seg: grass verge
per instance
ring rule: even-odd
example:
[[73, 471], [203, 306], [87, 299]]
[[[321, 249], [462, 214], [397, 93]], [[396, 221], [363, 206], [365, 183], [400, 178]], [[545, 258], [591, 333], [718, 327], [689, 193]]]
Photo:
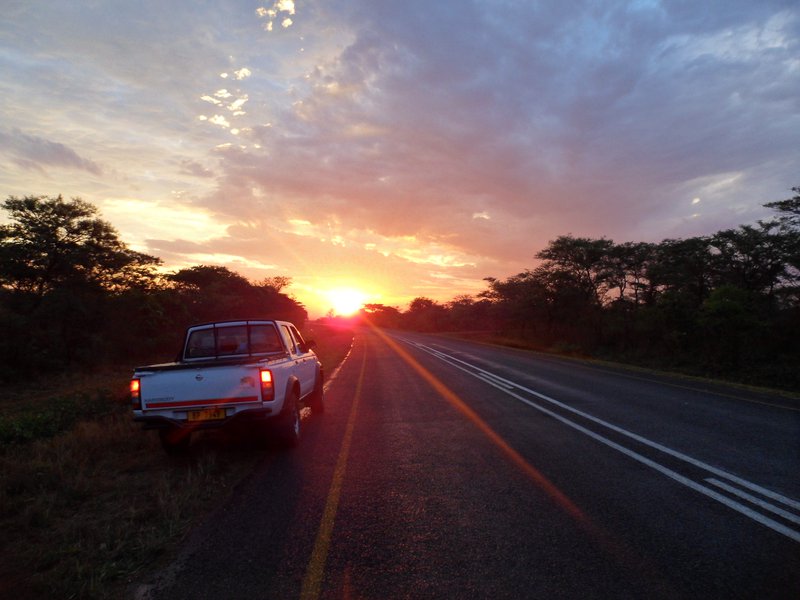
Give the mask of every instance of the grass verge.
[[[264, 450], [212, 443], [183, 458], [166, 458], [154, 432], [143, 432], [130, 419], [126, 387], [131, 369], [121, 369], [90, 377], [36, 382], [36, 392], [23, 386], [0, 390], [0, 406], [6, 409], [0, 423], [0, 566], [0, 597], [13, 597], [17, 600], [37, 598], [117, 598], [125, 595], [127, 586], [166, 561], [194, 523], [227, 499], [233, 487], [263, 459]], [[309, 334], [318, 344], [319, 356], [329, 374], [350, 349], [352, 331], [319, 327]]]

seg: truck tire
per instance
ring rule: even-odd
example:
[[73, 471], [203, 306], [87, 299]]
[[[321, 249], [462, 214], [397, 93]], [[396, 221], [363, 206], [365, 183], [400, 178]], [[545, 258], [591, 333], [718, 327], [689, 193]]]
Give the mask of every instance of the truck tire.
[[324, 397], [324, 393], [322, 377], [318, 375], [314, 390], [308, 398], [307, 405], [314, 414], [321, 414], [325, 412]]
[[301, 432], [301, 422], [299, 405], [299, 400], [296, 392], [292, 392], [290, 396], [287, 398], [286, 405], [280, 415], [275, 419], [274, 428], [276, 438], [281, 447], [288, 448], [292, 448], [297, 446], [300, 440]]
[[174, 428], [162, 429], [159, 430], [159, 436], [162, 447], [167, 454], [173, 456], [182, 455], [187, 453], [190, 444], [191, 432], [186, 431], [172, 427]]

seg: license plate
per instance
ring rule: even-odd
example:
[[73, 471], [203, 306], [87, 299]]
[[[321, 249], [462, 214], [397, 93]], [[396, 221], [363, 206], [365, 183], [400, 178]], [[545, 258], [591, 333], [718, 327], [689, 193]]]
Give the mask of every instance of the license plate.
[[188, 412], [188, 421], [191, 422], [198, 421], [219, 420], [225, 418], [225, 410], [221, 408], [216, 409], [207, 409]]

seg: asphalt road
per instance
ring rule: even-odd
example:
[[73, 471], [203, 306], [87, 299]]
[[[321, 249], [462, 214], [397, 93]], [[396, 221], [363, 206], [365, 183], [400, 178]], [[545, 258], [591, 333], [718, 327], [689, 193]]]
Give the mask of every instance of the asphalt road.
[[304, 439], [295, 451], [269, 451], [257, 471], [237, 488], [232, 500], [193, 532], [176, 562], [150, 582], [148, 598], [201, 598], [800, 598], [800, 405], [782, 397], [429, 336], [364, 332], [357, 336], [352, 353], [326, 391], [327, 413], [304, 419]]

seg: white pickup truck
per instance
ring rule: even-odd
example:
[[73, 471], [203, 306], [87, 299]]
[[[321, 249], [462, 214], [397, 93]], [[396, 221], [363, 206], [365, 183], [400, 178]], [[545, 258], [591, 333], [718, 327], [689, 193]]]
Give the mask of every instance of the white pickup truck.
[[288, 322], [264, 320], [233, 320], [196, 325], [188, 328], [182, 350], [176, 362], [137, 367], [130, 383], [134, 420], [143, 424], [143, 429], [158, 429], [163, 448], [169, 453], [181, 452], [188, 447], [191, 433], [201, 429], [245, 426], [249, 429], [274, 435], [283, 445], [294, 446], [299, 442], [301, 429], [300, 409], [304, 404], [317, 414], [324, 411], [322, 366], [313, 350], [314, 341], [305, 342], [295, 326]]

